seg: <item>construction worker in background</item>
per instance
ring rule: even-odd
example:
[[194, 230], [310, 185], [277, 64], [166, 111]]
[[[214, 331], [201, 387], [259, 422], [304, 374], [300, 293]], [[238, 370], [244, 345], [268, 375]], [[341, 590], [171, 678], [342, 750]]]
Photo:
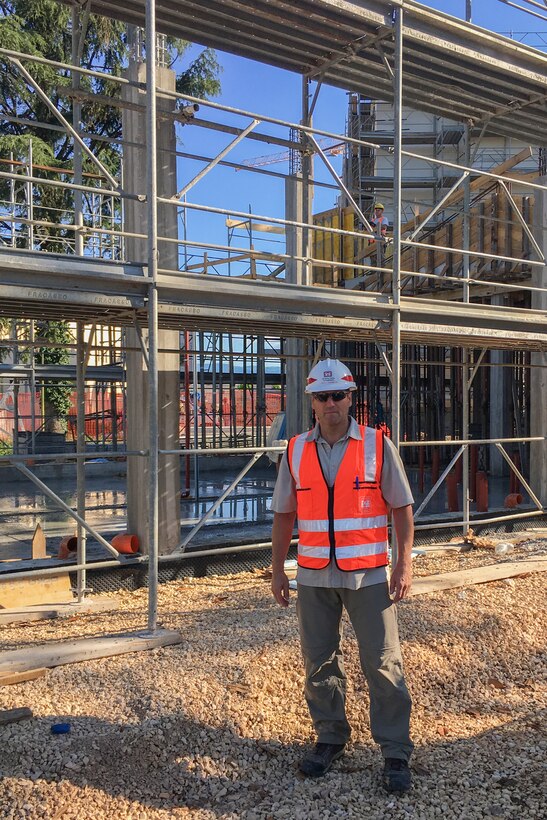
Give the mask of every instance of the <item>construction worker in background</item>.
[[[371, 226], [378, 237], [382, 237], [385, 241], [387, 237], [387, 230], [389, 226], [389, 221], [384, 214], [384, 205], [380, 202], [376, 202], [374, 206], [374, 214], [370, 221]], [[367, 243], [370, 245], [374, 244], [376, 240], [370, 238]]]
[[[305, 665], [305, 696], [317, 736], [317, 744], [299, 763], [300, 772], [311, 777], [322, 777], [343, 754], [351, 732], [345, 709], [346, 680], [341, 649], [341, 616], [345, 606], [358, 642], [362, 669], [369, 686], [371, 735], [380, 746], [384, 758], [383, 783], [389, 792], [407, 792], [412, 784], [408, 763], [413, 747], [409, 734], [411, 702], [403, 674], [395, 604], [409, 593], [411, 582], [411, 551], [413, 540], [412, 494], [398, 452], [381, 431], [359, 425], [349, 414], [356, 385], [349, 369], [339, 360], [326, 359], [317, 363], [309, 373], [305, 390], [310, 396], [317, 423], [311, 431], [292, 437], [280, 465], [272, 501], [274, 516], [272, 536], [272, 594], [283, 608], [289, 605], [289, 583], [284, 567], [297, 515], [299, 535], [297, 580], [298, 598], [297, 610], [301, 646]], [[388, 586], [388, 516], [390, 509], [397, 538], [398, 556]]]

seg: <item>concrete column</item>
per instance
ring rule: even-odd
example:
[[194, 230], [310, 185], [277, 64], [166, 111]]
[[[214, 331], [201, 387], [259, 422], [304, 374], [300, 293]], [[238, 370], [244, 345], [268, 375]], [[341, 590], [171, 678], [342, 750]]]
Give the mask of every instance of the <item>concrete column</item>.
[[[307, 352], [307, 345], [303, 339], [291, 338], [286, 340], [285, 349], [290, 356], [298, 356], [299, 358], [288, 358], [286, 368], [286, 420], [287, 438], [302, 432], [310, 426], [311, 414], [309, 398], [303, 393], [309, 365], [308, 360], [304, 358]], [[287, 219], [300, 222], [304, 221], [303, 183], [301, 177], [294, 176], [286, 178], [285, 193], [285, 213]], [[286, 234], [286, 247], [288, 255], [302, 257], [304, 252], [303, 229], [287, 225]], [[305, 267], [301, 261], [291, 258], [286, 262], [286, 282], [300, 285], [305, 284]]]
[[[508, 437], [512, 435], [512, 412], [510, 384], [510, 371], [502, 366], [507, 360], [507, 353], [502, 350], [491, 350], [490, 355], [490, 376], [489, 411], [490, 417], [490, 438], [497, 438]], [[490, 473], [494, 476], [501, 476], [507, 473], [507, 464], [495, 446], [491, 445], [490, 450]], [[491, 296], [491, 304], [501, 306], [505, 302], [502, 294]]]
[[[179, 331], [160, 330], [158, 339], [159, 401], [159, 449], [175, 449], [179, 448], [180, 378]], [[127, 334], [127, 449], [148, 449], [148, 412], [149, 408], [147, 367], [136, 329], [128, 329]], [[180, 458], [176, 456], [159, 456], [159, 553], [170, 553], [180, 542]], [[124, 147], [123, 168], [124, 186], [130, 192], [145, 193], [146, 145], [146, 125], [144, 112], [123, 110], [123, 138], [140, 147]], [[128, 531], [138, 535], [144, 552], [148, 552], [148, 480], [147, 459], [131, 456], [128, 460], [127, 480]], [[159, 196], [170, 197], [177, 192], [174, 121], [169, 118], [161, 119], [161, 110], [173, 111], [173, 100], [158, 94], [158, 146], [157, 159]], [[146, 230], [146, 203], [126, 202], [124, 226], [127, 231], [142, 232]], [[161, 203], [158, 207], [158, 236], [177, 237], [177, 210]], [[159, 241], [159, 268], [178, 269], [177, 246]], [[130, 261], [146, 262], [147, 254], [146, 240], [127, 239], [127, 256]], [[175, 91], [175, 73], [169, 69], [157, 67], [158, 89]], [[139, 83], [145, 83], [145, 64], [132, 62], [127, 72], [128, 78]], [[144, 92], [122, 85], [123, 99], [145, 105]], [[142, 338], [147, 347], [147, 332], [144, 328]]]
[[[531, 436], [547, 436], [547, 353], [532, 353], [531, 358], [532, 367], [530, 382]], [[530, 444], [530, 484], [544, 506], [547, 506], [547, 441]], [[547, 192], [536, 190], [534, 205], [534, 230], [535, 238], [545, 254], [547, 254]], [[532, 275], [532, 284], [537, 287], [547, 288], [547, 266], [542, 268], [534, 267]], [[544, 311], [547, 320], [547, 293], [532, 292], [531, 305], [533, 309]], [[542, 177], [536, 181], [543, 185], [547, 185], [547, 177]]]

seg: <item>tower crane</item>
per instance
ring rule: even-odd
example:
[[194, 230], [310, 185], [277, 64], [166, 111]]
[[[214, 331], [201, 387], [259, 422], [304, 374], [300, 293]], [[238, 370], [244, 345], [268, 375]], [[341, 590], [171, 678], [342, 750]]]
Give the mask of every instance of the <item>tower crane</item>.
[[[274, 154], [265, 155], [247, 159], [241, 161], [241, 164], [248, 167], [261, 167], [287, 161], [289, 161], [291, 153], [288, 151]], [[316, 140], [327, 155], [338, 155], [343, 154], [345, 142], [333, 142], [331, 139], [323, 138]]]

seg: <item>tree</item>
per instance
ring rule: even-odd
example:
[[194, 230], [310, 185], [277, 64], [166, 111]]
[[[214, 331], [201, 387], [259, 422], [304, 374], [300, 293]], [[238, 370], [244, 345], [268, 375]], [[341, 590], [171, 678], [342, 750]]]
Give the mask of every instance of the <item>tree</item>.
[[[27, 162], [31, 139], [34, 164], [42, 166], [40, 176], [59, 178], [60, 169], [72, 170], [73, 138], [64, 132], [31, 125], [27, 121], [59, 127], [58, 120], [9, 58], [0, 55], [0, 99], [5, 121], [0, 139], [0, 158], [6, 161], [12, 156], [15, 162]], [[70, 63], [72, 49], [71, 10], [53, 0], [0, 0], [0, 47], [47, 58], [61, 63]], [[120, 109], [104, 103], [104, 98], [114, 98], [120, 95], [120, 85], [107, 79], [79, 75], [81, 88], [87, 95], [82, 104], [81, 118], [84, 132], [93, 135], [86, 140], [87, 145], [113, 176], [119, 175], [120, 167], [120, 147], [112, 142], [122, 136]], [[129, 46], [126, 28], [123, 23], [90, 14], [80, 62], [83, 67], [118, 76], [128, 61]], [[41, 249], [66, 252], [73, 241], [73, 232], [62, 227], [62, 223], [71, 222], [72, 193], [68, 190], [45, 185], [34, 188], [36, 217], [51, 224], [34, 232]], [[221, 70], [214, 51], [206, 48], [177, 76], [178, 93], [207, 97], [220, 93], [219, 75]], [[71, 76], [70, 71], [43, 64], [24, 61], [25, 67], [62, 115], [72, 121], [73, 98], [70, 94]], [[166, 37], [167, 50], [173, 64], [179, 64], [192, 45], [187, 41]], [[9, 199], [8, 181], [0, 181], [0, 199]], [[84, 156], [84, 172], [97, 174], [97, 167]], [[26, 246], [26, 236], [21, 231], [17, 244]], [[25, 203], [21, 201], [19, 210], [22, 214]]]
[[[0, 166], [17, 168], [27, 164], [31, 145], [34, 166], [40, 166], [37, 176], [68, 181], [72, 178], [73, 137], [58, 128], [59, 123], [49, 106], [39, 98], [31, 84], [9, 58], [0, 54], [0, 106], [4, 119], [0, 143]], [[0, 202], [9, 204], [0, 205], [0, 241], [14, 242], [15, 246], [53, 252], [72, 253], [74, 249], [73, 193], [70, 189], [34, 184], [32, 194], [35, 219], [45, 224], [35, 227], [31, 239], [28, 225], [22, 221], [16, 222], [16, 231], [12, 234], [13, 219], [21, 220], [28, 216], [29, 205], [24, 184], [16, 185], [14, 194], [9, 180], [0, 179]], [[0, 0], [0, 47], [67, 64], [72, 62], [72, 18], [70, 9], [53, 0]], [[120, 95], [120, 85], [108, 79], [80, 75], [80, 88], [86, 93], [81, 110], [82, 131], [93, 136], [85, 138], [85, 143], [113, 176], [119, 176], [121, 164], [120, 146], [114, 142], [122, 137], [120, 108], [105, 103], [104, 98], [114, 98]], [[90, 14], [81, 51], [81, 66], [118, 77], [128, 62], [129, 52], [128, 36], [124, 23]], [[221, 70], [213, 50], [206, 48], [177, 76], [177, 90], [182, 94], [206, 97], [220, 93], [219, 75]], [[70, 93], [72, 82], [70, 70], [24, 60], [23, 65], [65, 119], [72, 122], [73, 98]], [[59, 384], [47, 389], [46, 402], [60, 414], [66, 415], [69, 387]], [[50, 341], [68, 340], [70, 333], [67, 322], [41, 323], [41, 337]], [[188, 53], [191, 43], [173, 38], [165, 38], [172, 65], [178, 65]], [[83, 203], [84, 223], [92, 218], [97, 225], [94, 199], [86, 194]], [[113, 216], [111, 203], [106, 200], [100, 206], [99, 219], [110, 220]], [[97, 174], [98, 170], [89, 158], [83, 157], [84, 174]], [[44, 347], [43, 362], [61, 363], [50, 350]], [[114, 256], [117, 250], [113, 245], [110, 252]]]
[[[70, 364], [70, 355], [68, 349], [58, 345], [68, 345], [75, 342], [68, 322], [60, 321], [41, 321], [36, 323], [36, 341], [52, 342], [56, 345], [37, 348], [35, 359], [37, 364]], [[44, 432], [66, 433], [67, 425], [66, 419], [71, 407], [71, 395], [73, 387], [68, 380], [57, 380], [54, 384], [48, 383], [44, 389]]]

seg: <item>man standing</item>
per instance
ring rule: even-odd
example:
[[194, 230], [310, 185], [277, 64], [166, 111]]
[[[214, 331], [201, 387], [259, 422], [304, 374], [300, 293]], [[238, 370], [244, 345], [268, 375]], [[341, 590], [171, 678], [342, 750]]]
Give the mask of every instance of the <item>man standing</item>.
[[377, 202], [374, 206], [374, 215], [370, 221], [370, 223], [374, 228], [376, 233], [384, 238], [387, 234], [387, 230], [389, 226], [389, 221], [384, 214], [385, 209], [383, 203]]
[[[310, 394], [316, 421], [315, 428], [291, 439], [280, 465], [272, 502], [274, 517], [272, 536], [272, 593], [280, 606], [289, 606], [289, 584], [284, 570], [296, 514], [298, 518], [298, 617], [301, 646], [305, 664], [305, 696], [318, 740], [312, 751], [299, 762], [300, 772], [313, 777], [325, 775], [334, 761], [342, 756], [351, 731], [345, 713], [346, 680], [340, 643], [342, 609], [346, 608], [359, 644], [361, 665], [369, 686], [371, 735], [380, 746], [385, 761], [383, 781], [388, 792], [407, 792], [412, 783], [408, 763], [413, 747], [409, 734], [411, 700], [404, 680], [394, 602], [407, 596], [411, 583], [411, 550], [413, 539], [412, 495], [397, 450], [381, 431], [361, 426], [349, 415], [355, 383], [350, 370], [338, 360], [325, 359], [314, 366], [307, 379], [306, 393]], [[388, 515], [391, 510], [397, 539], [398, 557], [388, 586]]]

